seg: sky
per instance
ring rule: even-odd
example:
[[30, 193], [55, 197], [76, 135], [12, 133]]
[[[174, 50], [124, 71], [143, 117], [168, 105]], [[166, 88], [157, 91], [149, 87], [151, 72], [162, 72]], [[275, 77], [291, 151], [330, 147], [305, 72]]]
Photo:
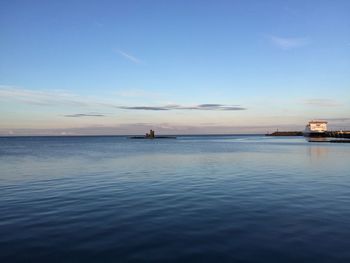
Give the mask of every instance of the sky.
[[0, 0], [0, 135], [143, 134], [151, 128], [162, 134], [253, 133], [272, 132], [276, 130], [303, 130], [308, 121], [314, 119], [328, 120], [330, 129], [350, 129], [350, 0], [274, 1], [270, 0], [190, 1], [104, 1], [71, 0], [67, 1]]

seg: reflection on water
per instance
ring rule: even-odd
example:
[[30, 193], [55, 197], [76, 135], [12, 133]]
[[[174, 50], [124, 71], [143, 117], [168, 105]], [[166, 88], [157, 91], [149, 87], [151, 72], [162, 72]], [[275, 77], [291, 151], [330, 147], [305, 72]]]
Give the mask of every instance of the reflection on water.
[[329, 142], [330, 140], [330, 138], [326, 137], [305, 137], [308, 142]]
[[251, 136], [230, 136], [180, 137], [176, 140], [130, 140], [120, 137], [0, 138], [0, 262], [204, 262], [350, 262], [350, 194], [350, 149], [349, 144], [319, 143], [310, 143], [299, 137], [282, 138]]
[[309, 155], [311, 159], [316, 159], [321, 160], [319, 159], [324, 159], [328, 158], [329, 150], [329, 148], [321, 145], [310, 145], [308, 149], [309, 149]]

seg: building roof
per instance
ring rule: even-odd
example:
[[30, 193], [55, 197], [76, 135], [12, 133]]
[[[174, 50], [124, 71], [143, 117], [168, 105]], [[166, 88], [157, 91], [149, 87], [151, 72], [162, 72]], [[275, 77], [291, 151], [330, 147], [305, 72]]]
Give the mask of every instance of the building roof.
[[327, 121], [317, 120], [313, 120], [309, 122], [309, 124], [316, 123], [327, 123], [325, 124], [329, 123]]

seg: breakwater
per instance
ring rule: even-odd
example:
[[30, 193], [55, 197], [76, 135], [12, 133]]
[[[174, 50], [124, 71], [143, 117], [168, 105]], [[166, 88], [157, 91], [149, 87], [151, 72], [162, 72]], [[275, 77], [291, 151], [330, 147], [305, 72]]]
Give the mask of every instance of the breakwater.
[[346, 138], [350, 139], [350, 131], [327, 131], [326, 133], [326, 137], [341, 138]]
[[[325, 131], [322, 137], [341, 138], [343, 138], [350, 139], [350, 131]], [[276, 132], [265, 134], [267, 136], [303, 136], [303, 132], [299, 131], [276, 131]]]
[[276, 132], [265, 134], [267, 136], [303, 136], [303, 132], [299, 131], [276, 131]]

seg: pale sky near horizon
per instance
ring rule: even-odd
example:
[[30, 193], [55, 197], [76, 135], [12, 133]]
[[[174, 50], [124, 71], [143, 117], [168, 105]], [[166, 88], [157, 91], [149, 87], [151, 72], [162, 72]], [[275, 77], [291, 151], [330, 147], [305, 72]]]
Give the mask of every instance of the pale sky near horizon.
[[310, 119], [326, 119], [332, 129], [350, 129], [350, 1], [344, 0], [276, 1], [105, 1], [19, 1], [1, 0], [0, 5], [0, 135], [49, 134], [141, 134], [152, 128], [164, 134], [213, 133], [258, 133], [277, 130], [301, 130]]

